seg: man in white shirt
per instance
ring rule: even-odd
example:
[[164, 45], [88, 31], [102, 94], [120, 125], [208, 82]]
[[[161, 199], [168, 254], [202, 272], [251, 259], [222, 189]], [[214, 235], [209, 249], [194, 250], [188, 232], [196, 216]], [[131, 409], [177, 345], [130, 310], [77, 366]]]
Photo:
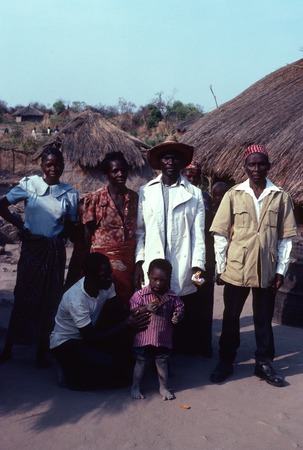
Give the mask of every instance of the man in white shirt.
[[71, 287], [62, 297], [55, 319], [55, 326], [50, 338], [50, 348], [58, 361], [63, 373], [63, 379], [59, 381], [61, 386], [77, 390], [90, 390], [99, 388], [105, 385], [118, 386], [128, 384], [131, 374], [131, 346], [134, 333], [144, 330], [150, 321], [149, 313], [142, 314], [137, 316], [127, 313], [116, 297], [115, 291], [112, 281], [112, 269], [108, 258], [100, 253], [92, 253], [87, 258], [84, 265], [84, 277]]
[[262, 145], [255, 144], [249, 146], [244, 153], [244, 166], [249, 179], [230, 189], [224, 196], [210, 229], [214, 234], [218, 284], [224, 284], [224, 307], [222, 332], [219, 343], [220, 349], [220, 361], [211, 376], [211, 381], [215, 383], [222, 382], [233, 373], [233, 364], [240, 342], [239, 318], [251, 288], [253, 299], [253, 310], [256, 344], [255, 360], [256, 358], [255, 375], [274, 386], [284, 386], [284, 380], [276, 374], [271, 364], [275, 354], [272, 324], [276, 291], [282, 286], [289, 262], [290, 253], [292, 246], [292, 237], [296, 235], [296, 227], [291, 199], [287, 194], [266, 178], [270, 165], [266, 148]]

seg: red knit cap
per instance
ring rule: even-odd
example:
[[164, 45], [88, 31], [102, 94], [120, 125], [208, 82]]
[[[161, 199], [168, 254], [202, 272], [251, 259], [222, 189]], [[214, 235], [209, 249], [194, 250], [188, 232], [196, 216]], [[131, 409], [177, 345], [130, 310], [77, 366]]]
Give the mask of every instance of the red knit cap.
[[253, 145], [248, 146], [246, 150], [244, 151], [243, 156], [244, 160], [246, 160], [249, 155], [255, 153], [261, 153], [265, 155], [268, 159], [268, 154], [266, 149], [264, 145], [257, 144], [253, 144]]

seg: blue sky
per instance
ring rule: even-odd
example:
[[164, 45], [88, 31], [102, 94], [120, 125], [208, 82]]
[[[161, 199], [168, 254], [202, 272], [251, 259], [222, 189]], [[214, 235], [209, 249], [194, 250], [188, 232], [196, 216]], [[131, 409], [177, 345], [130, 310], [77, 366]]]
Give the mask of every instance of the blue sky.
[[163, 92], [165, 100], [173, 94], [175, 99], [201, 105], [206, 113], [216, 107], [210, 88], [211, 84], [219, 104], [230, 100], [255, 82], [275, 70], [303, 57], [303, 0], [76, 0], [8, 0], [1, 3], [0, 50], [0, 99], [13, 106], [37, 101], [50, 106], [59, 98], [67, 102], [82, 101], [91, 105], [116, 105], [120, 96], [135, 103], [137, 107], [146, 104], [154, 98], [157, 92]]

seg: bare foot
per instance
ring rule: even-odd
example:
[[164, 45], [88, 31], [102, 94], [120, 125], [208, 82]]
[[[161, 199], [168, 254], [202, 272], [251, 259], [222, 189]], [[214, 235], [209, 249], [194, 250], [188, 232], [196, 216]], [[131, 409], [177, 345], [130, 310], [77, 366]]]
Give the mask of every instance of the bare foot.
[[162, 396], [164, 401], [166, 400], [170, 400], [175, 399], [175, 395], [165, 388], [160, 388], [160, 390], [159, 391]]
[[140, 392], [139, 387], [133, 386], [132, 387], [130, 393], [132, 398], [135, 399], [145, 399], [145, 396]]

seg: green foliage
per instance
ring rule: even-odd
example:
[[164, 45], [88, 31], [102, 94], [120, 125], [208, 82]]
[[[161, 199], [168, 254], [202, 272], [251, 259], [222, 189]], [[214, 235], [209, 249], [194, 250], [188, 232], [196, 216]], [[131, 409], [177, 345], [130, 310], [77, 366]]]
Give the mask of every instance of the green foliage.
[[164, 141], [167, 136], [167, 135], [158, 134], [158, 132], [155, 136], [146, 138], [145, 141], [146, 144], [152, 147]]
[[48, 108], [43, 104], [38, 102], [32, 102], [30, 105], [35, 108], [44, 113], [47, 112]]
[[119, 112], [119, 114], [133, 113], [136, 106], [133, 102], [126, 101], [123, 97], [120, 97], [118, 101], [118, 105], [117, 108]]
[[135, 116], [139, 124], [145, 124], [149, 130], [156, 127], [162, 119], [163, 117], [161, 110], [155, 105], [151, 103], [145, 106], [141, 107]]
[[202, 117], [203, 116], [203, 112], [202, 108], [197, 105], [195, 105], [191, 103], [185, 104], [178, 100], [173, 102], [173, 104], [168, 106], [166, 114], [166, 118], [171, 121], [178, 122], [189, 119], [194, 118]]
[[53, 104], [53, 108], [57, 114], [59, 114], [63, 112], [66, 108], [66, 107], [63, 101], [62, 100], [58, 100]]
[[7, 103], [5, 101], [1, 100], [0, 101], [0, 114], [3, 115], [3, 114], [8, 112]]
[[71, 109], [76, 112], [81, 112], [85, 110], [86, 108], [86, 103], [82, 101], [73, 101], [71, 105]]
[[15, 143], [19, 141], [23, 138], [23, 130], [21, 125], [14, 125], [12, 129], [11, 136], [13, 140], [14, 144]]
[[26, 137], [22, 140], [21, 145], [22, 150], [29, 154], [35, 153], [38, 148], [38, 144], [36, 140], [35, 140], [30, 137]]

